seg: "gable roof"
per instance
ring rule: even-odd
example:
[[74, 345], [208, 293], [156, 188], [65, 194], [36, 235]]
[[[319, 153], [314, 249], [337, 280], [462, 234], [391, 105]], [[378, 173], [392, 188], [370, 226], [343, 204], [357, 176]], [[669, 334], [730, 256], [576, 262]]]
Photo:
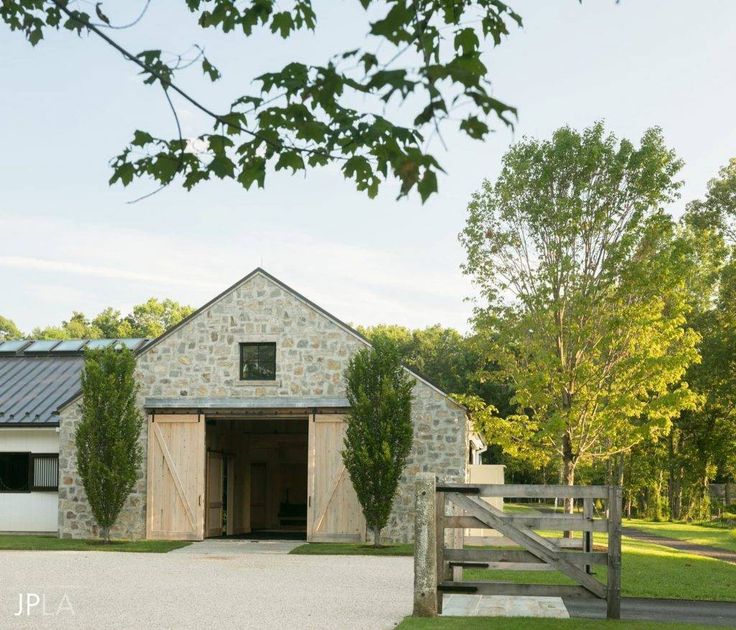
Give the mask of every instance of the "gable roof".
[[[286, 292], [299, 301], [328, 319], [343, 330], [364, 343], [368, 347], [372, 346], [370, 341], [356, 330], [260, 267], [258, 267], [193, 312], [161, 335], [147, 343], [135, 351], [136, 357], [144, 354], [196, 318], [209, 308], [255, 277], [260, 275]], [[465, 407], [454, 400], [443, 390], [415, 370], [405, 366], [406, 370], [421, 382], [449, 400], [453, 404], [464, 411], [467, 411]], [[81, 394], [81, 390], [75, 395], [58, 406], [60, 410], [75, 401]]]

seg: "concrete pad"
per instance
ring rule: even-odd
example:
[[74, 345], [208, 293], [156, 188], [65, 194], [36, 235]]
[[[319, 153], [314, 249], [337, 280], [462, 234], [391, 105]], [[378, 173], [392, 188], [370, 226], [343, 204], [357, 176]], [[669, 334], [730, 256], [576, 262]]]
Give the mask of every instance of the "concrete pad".
[[287, 554], [293, 549], [304, 544], [304, 541], [282, 540], [257, 540], [235, 539], [206, 539], [182, 548], [171, 551], [172, 554], [219, 555], [258, 554]]
[[451, 594], [443, 597], [443, 616], [477, 616], [500, 617], [532, 617], [569, 618], [569, 614], [561, 597], [503, 596], [495, 596]]

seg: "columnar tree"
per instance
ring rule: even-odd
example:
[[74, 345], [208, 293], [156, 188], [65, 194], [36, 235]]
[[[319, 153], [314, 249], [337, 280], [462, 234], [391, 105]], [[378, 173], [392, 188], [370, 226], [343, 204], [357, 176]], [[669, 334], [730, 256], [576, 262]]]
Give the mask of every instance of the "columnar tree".
[[414, 381], [401, 364], [399, 351], [395, 345], [384, 340], [378, 340], [373, 347], [359, 350], [351, 359], [345, 371], [346, 392], [350, 407], [342, 457], [366, 519], [367, 527], [373, 532], [374, 546], [379, 546], [381, 529], [387, 524], [396, 492], [412, 446], [413, 426], [411, 419], [412, 392]]
[[82, 417], [75, 434], [78, 470], [93, 514], [101, 530], [102, 537], [109, 542], [111, 529], [137, 480], [142, 457], [142, 448], [139, 441], [143, 418], [135, 403], [138, 387], [134, 379], [135, 359], [132, 352], [124, 348], [111, 347], [106, 349], [86, 351], [84, 369], [82, 373]]
[[620, 455], [649, 435], [665, 433], [681, 409], [694, 406], [696, 397], [681, 380], [688, 365], [697, 360], [697, 335], [685, 325], [688, 303], [683, 277], [687, 274], [687, 261], [673, 222], [660, 208], [675, 197], [680, 160], [665, 146], [659, 129], [645, 131], [639, 145], [613, 137], [600, 123], [582, 132], [562, 127], [548, 140], [523, 139], [506, 153], [501, 174], [495, 182], [486, 181], [470, 203], [467, 224], [460, 237], [468, 256], [464, 271], [473, 277], [487, 303], [476, 310], [475, 328], [490, 331], [488, 353], [498, 363], [501, 375], [513, 387], [515, 411], [502, 417], [486, 407], [479, 414], [490, 440], [501, 444], [509, 453], [543, 464], [555, 457], [559, 458], [563, 483], [573, 484], [578, 463]]

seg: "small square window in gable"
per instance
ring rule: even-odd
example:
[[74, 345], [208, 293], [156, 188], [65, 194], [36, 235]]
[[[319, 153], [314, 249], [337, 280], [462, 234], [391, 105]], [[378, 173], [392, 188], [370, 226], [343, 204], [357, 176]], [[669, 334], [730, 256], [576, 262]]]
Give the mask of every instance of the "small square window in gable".
[[248, 380], [271, 381], [276, 380], [276, 343], [272, 342], [250, 342], [240, 344], [240, 380]]

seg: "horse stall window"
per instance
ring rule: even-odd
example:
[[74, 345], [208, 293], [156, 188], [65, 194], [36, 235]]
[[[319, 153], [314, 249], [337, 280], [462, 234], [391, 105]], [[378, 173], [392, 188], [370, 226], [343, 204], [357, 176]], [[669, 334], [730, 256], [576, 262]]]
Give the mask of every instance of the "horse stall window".
[[32, 482], [30, 472], [30, 462], [31, 454], [27, 452], [0, 452], [0, 492], [5, 493], [26, 493], [31, 491]]
[[32, 454], [33, 468], [33, 491], [47, 491], [58, 490], [58, 454]]

